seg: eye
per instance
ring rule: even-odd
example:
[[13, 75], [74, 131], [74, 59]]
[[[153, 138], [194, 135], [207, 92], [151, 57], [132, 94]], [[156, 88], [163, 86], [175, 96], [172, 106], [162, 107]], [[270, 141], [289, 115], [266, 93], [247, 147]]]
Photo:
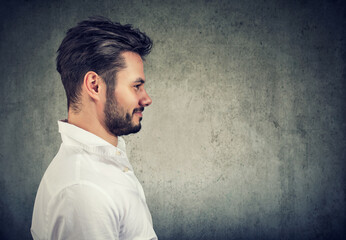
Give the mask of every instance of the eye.
[[134, 87], [137, 91], [138, 89], [139, 91], [141, 84], [137, 84], [139, 85], [135, 85]]

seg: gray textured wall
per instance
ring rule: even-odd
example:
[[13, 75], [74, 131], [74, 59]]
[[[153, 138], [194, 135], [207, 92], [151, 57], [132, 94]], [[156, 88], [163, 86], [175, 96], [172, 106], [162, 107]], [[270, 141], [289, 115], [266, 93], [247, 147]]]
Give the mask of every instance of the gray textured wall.
[[66, 99], [58, 74], [55, 70], [55, 53], [67, 29], [91, 15], [104, 15], [115, 21], [134, 24], [153, 38], [156, 46], [146, 63], [147, 88], [153, 100], [152, 106], [145, 111], [144, 128], [139, 134], [126, 137], [130, 159], [145, 190], [159, 239], [341, 239], [345, 234], [345, 175], [346, 138], [345, 111], [346, 13], [343, 1], [238, 1], [109, 1], [67, 1], [7, 1], [1, 5], [0, 51], [1, 94], [0, 191], [0, 239], [30, 239], [29, 231], [35, 194], [42, 175], [58, 149], [60, 142], [56, 121], [66, 117]]

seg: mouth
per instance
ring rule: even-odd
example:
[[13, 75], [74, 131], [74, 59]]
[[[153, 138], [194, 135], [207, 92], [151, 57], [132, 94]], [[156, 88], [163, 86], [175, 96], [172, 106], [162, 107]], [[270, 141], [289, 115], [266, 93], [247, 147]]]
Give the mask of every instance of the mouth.
[[134, 116], [135, 114], [138, 115], [140, 117], [144, 116], [143, 115], [142, 112], [144, 111], [144, 107], [142, 107], [134, 109], [133, 114]]

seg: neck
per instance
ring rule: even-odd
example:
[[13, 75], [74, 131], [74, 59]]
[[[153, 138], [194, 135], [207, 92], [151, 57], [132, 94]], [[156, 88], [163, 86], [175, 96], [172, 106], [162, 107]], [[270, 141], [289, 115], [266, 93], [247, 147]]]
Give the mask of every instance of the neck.
[[68, 123], [72, 124], [89, 132], [103, 139], [111, 144], [116, 147], [117, 147], [118, 143], [118, 137], [109, 132], [106, 127], [100, 119], [96, 118], [94, 114], [91, 114], [87, 112], [83, 111], [77, 112], [79, 113], [75, 113], [70, 109], [69, 108], [68, 115]]

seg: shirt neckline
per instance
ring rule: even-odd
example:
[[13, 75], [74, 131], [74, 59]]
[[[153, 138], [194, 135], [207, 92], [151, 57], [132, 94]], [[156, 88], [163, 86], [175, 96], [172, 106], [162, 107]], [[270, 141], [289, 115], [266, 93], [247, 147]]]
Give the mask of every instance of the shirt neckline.
[[116, 147], [108, 142], [92, 133], [85, 130], [67, 122], [67, 120], [58, 120], [59, 131], [63, 142], [63, 144], [81, 147], [83, 149], [94, 154], [100, 155], [102, 156], [109, 157], [111, 160], [119, 162], [126, 167], [133, 171], [133, 169], [127, 158], [126, 153], [126, 145], [124, 140], [122, 137], [118, 137], [118, 143], [117, 147]]

